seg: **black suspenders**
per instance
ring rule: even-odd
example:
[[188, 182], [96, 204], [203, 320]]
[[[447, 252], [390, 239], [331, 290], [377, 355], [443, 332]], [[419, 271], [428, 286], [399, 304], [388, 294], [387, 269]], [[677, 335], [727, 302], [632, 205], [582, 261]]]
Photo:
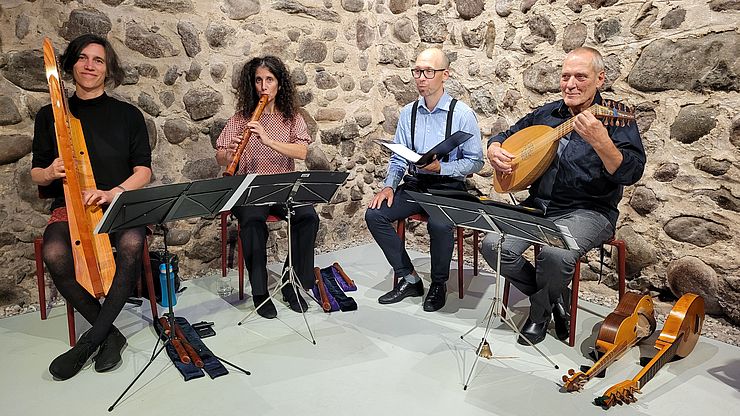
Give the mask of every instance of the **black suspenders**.
[[[411, 123], [411, 140], [412, 150], [416, 151], [415, 146], [415, 125], [417, 112], [418, 110], [419, 100], [416, 100], [412, 106]], [[451, 135], [452, 123], [452, 119], [454, 110], [457, 100], [453, 98], [450, 103], [450, 105], [447, 117], [446, 124], [445, 139]], [[442, 161], [447, 162], [449, 158], [447, 154]]]

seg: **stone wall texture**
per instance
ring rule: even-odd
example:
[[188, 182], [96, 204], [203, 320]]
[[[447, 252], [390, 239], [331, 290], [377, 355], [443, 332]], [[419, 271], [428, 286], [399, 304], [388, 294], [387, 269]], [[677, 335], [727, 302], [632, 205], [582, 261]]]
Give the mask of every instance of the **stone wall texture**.
[[[236, 76], [243, 63], [255, 55], [276, 54], [288, 64], [314, 141], [304, 167], [349, 171], [349, 179], [331, 204], [319, 207], [322, 220], [318, 243], [323, 247], [368, 235], [363, 219], [364, 208], [384, 177], [388, 156], [372, 140], [393, 135], [400, 107], [417, 96], [409, 68], [417, 52], [428, 46], [441, 46], [452, 60], [448, 91], [475, 108], [484, 137], [498, 132], [537, 106], [558, 98], [559, 65], [566, 52], [581, 45], [594, 46], [605, 55], [607, 76], [604, 95], [634, 106], [648, 156], [645, 174], [637, 184], [625, 190], [617, 236], [628, 241], [629, 286], [675, 296], [691, 290], [706, 296], [708, 311], [740, 324], [740, 117], [737, 110], [740, 106], [740, 0], [690, 0], [679, 2], [628, 2], [613, 0], [494, 0], [27, 0], [0, 1], [0, 305], [35, 302], [33, 239], [40, 236], [47, 220], [47, 202], [39, 200], [29, 175], [34, 115], [49, 100], [40, 51], [43, 36], [49, 36], [60, 52], [76, 35], [91, 32], [105, 36], [113, 43], [126, 68], [126, 81], [111, 94], [136, 105], [144, 112], [150, 132], [156, 185], [218, 176], [213, 144], [226, 119], [234, 112]], [[220, 266], [220, 235], [217, 219], [198, 218], [172, 224], [169, 239], [186, 275], [198, 275]], [[489, 164], [469, 181], [481, 196], [491, 194], [491, 168]], [[274, 259], [285, 254], [285, 227], [276, 222], [269, 246]], [[237, 234], [231, 223], [228, 236], [232, 244]], [[410, 238], [425, 238], [422, 226]]]

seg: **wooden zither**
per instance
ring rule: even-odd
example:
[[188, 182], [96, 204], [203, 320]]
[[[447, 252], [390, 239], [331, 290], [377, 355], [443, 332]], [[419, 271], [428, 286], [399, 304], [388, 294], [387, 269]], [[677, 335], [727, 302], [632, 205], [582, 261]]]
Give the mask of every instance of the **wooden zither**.
[[76, 279], [89, 293], [96, 297], [104, 296], [110, 288], [115, 271], [115, 262], [108, 234], [93, 234], [93, 229], [103, 216], [102, 210], [98, 205], [86, 206], [83, 202], [83, 191], [97, 189], [94, 178], [80, 121], [71, 114], [62, 81], [59, 75], [57, 60], [50, 39], [45, 37], [43, 44], [44, 62], [50, 93], [54, 119], [54, 124], [59, 154], [64, 163], [66, 176], [63, 180], [63, 187], [69, 223]]

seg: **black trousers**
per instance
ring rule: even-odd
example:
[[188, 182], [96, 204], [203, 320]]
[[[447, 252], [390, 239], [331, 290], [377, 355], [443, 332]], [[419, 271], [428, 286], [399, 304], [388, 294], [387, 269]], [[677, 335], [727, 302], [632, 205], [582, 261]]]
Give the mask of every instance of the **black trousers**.
[[[464, 190], [464, 182], [438, 176], [427, 180], [406, 176], [403, 183], [396, 190], [391, 208], [384, 202], [379, 209], [366, 209], [365, 218], [369, 230], [393, 269], [396, 276], [401, 277], [409, 274], [414, 270], [413, 265], [404, 246], [399, 237], [393, 224], [395, 221], [405, 219], [411, 215], [425, 212], [423, 208], [408, 195], [407, 190], [422, 192], [426, 192], [430, 189], [445, 189]], [[447, 222], [438, 222], [430, 217], [426, 227], [430, 236], [431, 280], [435, 283], [445, 283], [448, 279], [454, 244], [454, 224]]]
[[[284, 219], [288, 218], [285, 206], [279, 205], [269, 206], [250, 206], [234, 207], [231, 211], [239, 222], [241, 242], [253, 295], [266, 295], [268, 291], [267, 286], [267, 255], [266, 250], [268, 235], [268, 228], [266, 222], [268, 215], [274, 215]], [[291, 246], [294, 270], [302, 286], [307, 289], [312, 288], [314, 283], [314, 247], [319, 224], [319, 219], [313, 205], [294, 207], [294, 212], [291, 218]], [[285, 266], [289, 261], [286, 257]]]

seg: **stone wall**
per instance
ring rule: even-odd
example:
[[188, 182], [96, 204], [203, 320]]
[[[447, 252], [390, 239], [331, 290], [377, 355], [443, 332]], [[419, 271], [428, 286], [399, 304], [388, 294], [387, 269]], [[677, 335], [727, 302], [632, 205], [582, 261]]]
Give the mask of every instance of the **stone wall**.
[[[739, 0], [691, 0], [680, 2], [646, 2], [603, 0], [536, 1], [430, 0], [88, 0], [35, 1], [2, 0], [0, 12], [0, 305], [35, 300], [33, 241], [44, 230], [47, 203], [38, 199], [29, 175], [33, 118], [38, 109], [49, 101], [40, 52], [42, 36], [49, 36], [60, 52], [77, 35], [93, 31], [110, 39], [126, 66], [126, 81], [111, 94], [137, 105], [144, 112], [150, 132], [156, 185], [218, 176], [212, 144], [234, 109], [234, 83], [241, 65], [254, 55], [276, 54], [286, 61], [298, 86], [300, 103], [314, 139], [306, 165], [310, 168], [346, 170], [351, 176], [332, 204], [319, 207], [322, 220], [319, 241], [322, 248], [368, 235], [363, 219], [364, 208], [384, 176], [388, 156], [372, 140], [393, 135], [400, 107], [417, 96], [409, 68], [417, 52], [428, 45], [442, 46], [452, 60], [448, 92], [475, 108], [485, 137], [498, 132], [534, 108], [558, 97], [559, 64], [567, 51], [582, 45], [594, 46], [604, 54], [608, 68], [604, 96], [621, 100], [635, 107], [649, 161], [642, 181], [624, 191], [618, 235], [628, 241], [630, 286], [675, 295], [691, 290], [705, 295], [708, 311], [740, 323], [740, 263], [738, 259], [740, 211], [740, 130]], [[195, 219], [174, 224], [169, 241], [180, 256], [185, 274], [197, 274], [219, 266], [218, 220]], [[491, 193], [491, 169], [489, 164], [469, 181], [482, 196]], [[272, 224], [271, 253], [283, 253], [285, 233], [280, 224]], [[232, 224], [229, 240], [236, 238]]]

